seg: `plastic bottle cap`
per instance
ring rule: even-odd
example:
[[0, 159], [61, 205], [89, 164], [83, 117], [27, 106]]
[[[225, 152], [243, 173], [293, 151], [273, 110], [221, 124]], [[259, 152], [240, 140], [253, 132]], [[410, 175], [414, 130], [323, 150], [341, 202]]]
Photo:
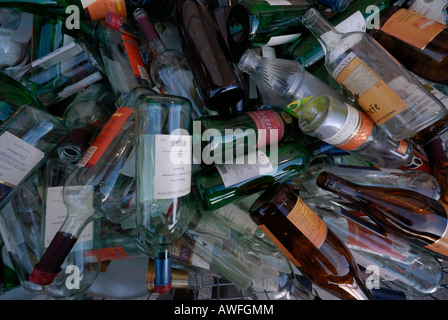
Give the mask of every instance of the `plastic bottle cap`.
[[172, 283], [170, 282], [169, 284], [162, 286], [155, 286], [154, 288], [157, 293], [162, 294], [163, 294], [171, 290]]
[[40, 270], [35, 267], [34, 267], [29, 277], [29, 281], [35, 284], [40, 285], [50, 285], [54, 280], [58, 273], [48, 273]]
[[121, 18], [118, 14], [110, 12], [108, 13], [107, 14], [105, 20], [107, 26], [112, 29], [117, 30], [119, 30], [120, 29], [122, 24], [121, 19]]

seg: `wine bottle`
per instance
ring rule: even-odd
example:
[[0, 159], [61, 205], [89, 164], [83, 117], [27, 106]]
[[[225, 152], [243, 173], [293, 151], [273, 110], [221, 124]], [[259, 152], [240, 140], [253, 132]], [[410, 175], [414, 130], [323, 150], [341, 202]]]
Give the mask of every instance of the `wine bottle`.
[[309, 97], [295, 103], [291, 109], [299, 110], [299, 123], [300, 129], [305, 133], [317, 137], [323, 141], [339, 148], [357, 154], [363, 158], [378, 166], [388, 168], [397, 168], [403, 165], [413, 165], [414, 159], [413, 144], [407, 139], [396, 141], [388, 137], [385, 132], [372, 121], [365, 113], [346, 103], [344, 103], [331, 96], [325, 96]]
[[415, 243], [443, 256], [448, 255], [446, 241], [447, 210], [445, 205], [440, 202], [414, 191], [396, 188], [390, 188], [363, 186], [349, 182], [328, 172], [323, 172], [319, 174], [316, 182], [319, 187], [337, 194], [353, 203], [358, 209], [362, 211], [376, 223], [390, 233], [394, 233], [404, 237]]
[[447, 134], [444, 134], [434, 139], [430, 142], [424, 146], [426, 152], [429, 158], [430, 172], [435, 178], [438, 182], [440, 186], [440, 190], [441, 196], [439, 201], [443, 203], [448, 205], [448, 187], [447, 170], [446, 168], [448, 164], [447, 143], [446, 138]]
[[282, 182], [293, 178], [307, 168], [310, 158], [310, 152], [300, 144], [293, 142], [285, 142], [278, 145], [278, 151], [271, 147], [266, 150], [258, 150], [247, 155], [234, 160], [233, 164], [225, 164], [211, 165], [193, 173], [196, 188], [200, 195], [203, 205], [206, 210], [215, 210], [234, 201], [263, 190], [270, 185], [276, 182]]
[[202, 154], [195, 155], [197, 159], [202, 159], [202, 163], [211, 164], [233, 163], [234, 159], [254, 151], [259, 148], [283, 141], [293, 140], [298, 131], [298, 126], [291, 116], [279, 108], [271, 108], [255, 111], [243, 112], [227, 115], [218, 115], [202, 117], [197, 119], [193, 125], [201, 124], [197, 126], [199, 135], [194, 141], [202, 141], [201, 146]]
[[92, 141], [99, 133], [116, 109], [115, 102], [112, 92], [107, 84], [103, 82], [101, 83], [96, 83], [83, 90], [66, 109], [63, 116], [65, 125], [70, 133], [66, 139], [58, 148], [58, 154], [61, 159], [70, 163], [75, 163], [80, 160]]
[[231, 56], [230, 51], [225, 42], [220, 32], [214, 17], [208, 9], [198, 0], [176, 0], [176, 19], [182, 41], [183, 51], [192, 69], [197, 84], [207, 108], [218, 113], [228, 113], [236, 110], [236, 104], [242, 100], [244, 96], [244, 90], [236, 72]]
[[158, 293], [165, 293], [171, 289], [171, 243], [179, 237], [185, 230], [192, 216], [190, 195], [191, 191], [192, 151], [192, 127], [191, 104], [187, 99], [179, 97], [154, 95], [140, 98], [136, 112], [136, 125], [135, 129], [136, 141], [136, 194], [137, 206], [136, 215], [138, 231], [143, 240], [154, 246], [155, 274], [155, 288]]
[[325, 48], [326, 54], [325, 66], [334, 79], [358, 97], [358, 102], [361, 107], [372, 120], [385, 131], [390, 138], [397, 141], [408, 138], [445, 116], [447, 112], [446, 108], [420, 83], [380, 45], [371, 37], [367, 34], [362, 32], [353, 32], [342, 34], [336, 31], [333, 26], [314, 9], [310, 9], [304, 17], [303, 22], [319, 40]]
[[381, 14], [380, 28], [371, 30], [370, 35], [377, 41], [393, 56], [409, 70], [426, 79], [439, 83], [448, 84], [448, 26], [428, 19], [417, 13], [408, 10], [395, 7], [391, 7]]
[[193, 108], [193, 118], [207, 115], [210, 113], [205, 107], [205, 105], [196, 85], [191, 68], [182, 52], [171, 50], [167, 48], [154, 27], [146, 11], [142, 9], [138, 9], [134, 11], [134, 18], [147, 40], [153, 54], [150, 67], [150, 74], [151, 78], [156, 84], [162, 93], [184, 97], [191, 101]]
[[[366, 10], [370, 6], [376, 6], [378, 9], [380, 14], [389, 7], [389, 0], [377, 0], [371, 1], [361, 0], [357, 0], [352, 2], [348, 8], [343, 12], [331, 18], [330, 22], [334, 25], [336, 30], [342, 33], [356, 31], [367, 31], [367, 25], [371, 26], [377, 14], [375, 10]], [[301, 63], [303, 67], [310, 71], [318, 69], [325, 57], [325, 53], [322, 45], [320, 44], [318, 39], [312, 34], [305, 34], [296, 41], [287, 45], [284, 51], [285, 58], [294, 59]]]
[[300, 193], [302, 198], [309, 197], [314, 197], [318, 195], [324, 197], [330, 197], [335, 194], [326, 191], [316, 185], [316, 179], [319, 174], [324, 171], [330, 172], [342, 178], [355, 183], [368, 186], [401, 188], [415, 191], [437, 200], [441, 199], [441, 188], [435, 177], [431, 174], [419, 171], [369, 167], [336, 165], [320, 164], [316, 164], [311, 166], [303, 173], [290, 181], [290, 185], [299, 190], [304, 191], [304, 194]]
[[442, 282], [443, 274], [441, 263], [432, 254], [402, 238], [384, 232], [374, 224], [351, 214], [341, 207], [320, 198], [315, 197], [311, 199], [304, 200], [321, 218], [336, 235], [347, 245], [357, 264], [366, 269], [373, 266], [378, 267], [380, 271], [379, 276], [383, 282], [390, 283], [399, 287], [408, 295], [419, 297], [433, 293], [439, 289]]
[[51, 284], [60, 271], [60, 267], [72, 248], [76, 243], [80, 234], [88, 223], [97, 218], [106, 217], [110, 220], [117, 222], [126, 218], [135, 213], [135, 207], [129, 206], [130, 195], [135, 191], [135, 155], [133, 157], [135, 116], [134, 109], [140, 95], [152, 95], [154, 91], [142, 87], [138, 87], [133, 89], [121, 105], [111, 117], [75, 167], [64, 185], [63, 198], [67, 211], [67, 217], [39, 261], [34, 267], [30, 279], [33, 283], [45, 285]]
[[341, 94], [307, 71], [297, 62], [293, 60], [258, 56], [253, 50], [248, 50], [242, 55], [237, 68], [250, 75], [261, 95], [263, 103], [265, 103], [279, 106], [288, 104], [296, 100], [313, 95], [321, 95], [326, 94], [338, 97], [342, 100], [346, 99]]
[[343, 242], [328, 228], [324, 221], [303, 202], [286, 184], [276, 183], [265, 190], [250, 208], [250, 214], [255, 223], [261, 228], [298, 270], [317, 286], [341, 299], [354, 300], [374, 300], [372, 295], [358, 275], [359, 270], [350, 252]]
[[431, 1], [413, 0], [405, 0], [401, 7], [424, 16], [429, 19], [443, 24], [448, 25], [447, 4], [446, 0], [435, 0]]
[[304, 30], [301, 19], [304, 14], [314, 3], [304, 0], [272, 1], [242, 0], [232, 5], [228, 15], [228, 42], [236, 63], [241, 56], [238, 52], [242, 53], [249, 48], [257, 46], [275, 46], [293, 41], [299, 38]]
[[1, 152], [0, 157], [4, 164], [0, 172], [1, 179], [2, 181], [0, 185], [2, 193], [0, 200], [0, 209], [9, 201], [16, 191], [16, 188], [29, 178], [45, 161], [52, 151], [55, 150], [65, 137], [67, 133], [66, 129], [60, 121], [51, 115], [44, 111], [37, 109], [30, 105], [24, 105], [17, 110], [0, 128], [0, 146]]

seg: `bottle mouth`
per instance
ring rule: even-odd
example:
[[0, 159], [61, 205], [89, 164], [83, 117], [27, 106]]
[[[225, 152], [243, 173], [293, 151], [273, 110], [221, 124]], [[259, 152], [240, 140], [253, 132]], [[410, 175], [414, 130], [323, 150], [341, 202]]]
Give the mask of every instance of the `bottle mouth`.
[[247, 49], [243, 54], [238, 64], [238, 68], [242, 71], [246, 73], [250, 73], [250, 71], [256, 70], [256, 66], [258, 62], [258, 57], [256, 53], [252, 50], [251, 49]]
[[316, 179], [316, 185], [325, 190], [330, 190], [335, 183], [334, 178], [336, 178], [336, 176], [330, 172], [324, 171], [320, 173]]
[[121, 19], [121, 17], [117, 14], [110, 12], [108, 13], [107, 14], [105, 20], [106, 25], [110, 28], [114, 30], [118, 30], [120, 29], [122, 24]]
[[310, 9], [306, 11], [302, 18], [302, 22], [304, 26], [308, 27], [313, 25], [318, 21], [319, 15], [317, 10], [313, 8], [310, 8]]

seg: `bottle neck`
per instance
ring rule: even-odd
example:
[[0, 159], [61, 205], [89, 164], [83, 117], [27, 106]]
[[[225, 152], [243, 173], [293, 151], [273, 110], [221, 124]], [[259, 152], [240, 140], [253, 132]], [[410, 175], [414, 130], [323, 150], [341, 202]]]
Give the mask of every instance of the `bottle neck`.
[[166, 50], [165, 46], [161, 40], [157, 31], [151, 21], [148, 14], [144, 9], [138, 8], [133, 13], [135, 21], [136, 21], [145, 37], [154, 55], [160, 54], [162, 52]]
[[168, 292], [171, 288], [172, 284], [171, 267], [171, 247], [170, 243], [165, 245], [156, 245], [155, 247], [154, 264], [155, 262], [154, 281], [154, 288], [157, 293], [162, 294]]
[[325, 171], [320, 173], [316, 180], [316, 184], [321, 188], [325, 190], [329, 191], [341, 196], [351, 199], [356, 198], [356, 196], [359, 192], [358, 188], [355, 188], [353, 184], [348, 181], [338, 177], [333, 174]]
[[328, 22], [319, 12], [318, 10], [312, 8], [307, 11], [302, 19], [302, 22], [319, 41], [325, 49], [331, 42], [335, 42], [339, 37], [340, 39], [341, 34], [337, 32], [333, 25]]

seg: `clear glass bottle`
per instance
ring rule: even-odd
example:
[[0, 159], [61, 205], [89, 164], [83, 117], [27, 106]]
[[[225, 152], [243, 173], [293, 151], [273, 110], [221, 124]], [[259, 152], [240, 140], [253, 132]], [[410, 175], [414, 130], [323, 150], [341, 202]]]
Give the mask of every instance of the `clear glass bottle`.
[[137, 22], [149, 45], [153, 54], [150, 67], [150, 75], [161, 93], [179, 96], [189, 99], [193, 107], [193, 117], [196, 118], [203, 116], [209, 115], [210, 111], [206, 109], [204, 102], [200, 93], [197, 88], [196, 82], [193, 76], [193, 72], [185, 56], [180, 52], [174, 50], [168, 49], [151, 22], [147, 12], [143, 9], [136, 9], [134, 12], [134, 19]]
[[192, 128], [191, 103], [185, 98], [170, 96], [155, 95], [143, 97], [139, 99], [136, 111], [136, 175], [137, 227], [144, 241], [154, 246], [155, 274], [155, 287], [158, 293], [164, 293], [170, 290], [171, 284], [171, 243], [179, 237], [185, 230], [192, 216], [190, 195], [191, 191], [192, 151]]
[[57, 147], [65, 137], [67, 132], [62, 122], [46, 112], [29, 105], [23, 105], [4, 123], [0, 127], [0, 148], [2, 152], [0, 157], [4, 165], [0, 171], [0, 175], [2, 182], [0, 186], [2, 193], [0, 200], [0, 209], [9, 201], [16, 191], [16, 187], [20, 186], [26, 180], [44, 163], [46, 159]]
[[412, 165], [414, 156], [413, 145], [408, 139], [397, 141], [393, 140], [364, 113], [354, 107], [331, 96], [325, 95], [326, 96], [309, 97], [302, 100], [295, 104], [299, 114], [299, 125], [301, 130], [305, 133], [318, 138], [327, 143], [360, 156], [378, 166], [388, 168], [397, 168], [404, 165]]
[[448, 15], [446, 14], [446, 10], [447, 2], [444, 0], [435, 0], [431, 1], [417, 0], [405, 0], [401, 6], [403, 8], [409, 9], [411, 11], [417, 13], [426, 17], [429, 19], [436, 21], [443, 24], [448, 25]]
[[349, 250], [346, 246], [315, 212], [310, 209], [286, 184], [278, 183], [267, 188], [254, 203], [250, 210], [251, 217], [268, 236], [299, 271], [323, 290], [341, 299], [354, 300], [375, 300], [359, 276], [360, 272]]
[[65, 125], [70, 133], [66, 140], [58, 147], [58, 154], [61, 159], [70, 163], [75, 163], [80, 160], [86, 150], [89, 146], [93, 139], [97, 136], [114, 112], [116, 108], [114, 98], [109, 86], [105, 82], [100, 82], [92, 85], [82, 91], [65, 110], [63, 117]]
[[304, 98], [313, 95], [322, 95], [327, 94], [345, 100], [344, 96], [313, 75], [307, 71], [297, 62], [292, 60], [258, 56], [253, 50], [247, 50], [242, 56], [238, 64], [238, 68], [244, 72], [249, 74], [254, 81], [261, 94], [264, 103], [280, 106], [284, 106], [296, 100]]
[[357, 96], [358, 103], [372, 120], [385, 131], [390, 138], [397, 141], [408, 138], [435, 122], [447, 114], [447, 109], [420, 83], [380, 45], [367, 33], [359, 32], [339, 33], [316, 9], [310, 9], [303, 18], [303, 23], [318, 38], [325, 50], [326, 56], [325, 64], [328, 71], [336, 81]]
[[328, 171], [349, 181], [363, 185], [367, 185], [381, 187], [393, 187], [416, 191], [434, 199], [439, 200], [441, 196], [441, 189], [439, 183], [433, 175], [421, 171], [392, 169], [372, 167], [349, 166], [339, 165], [316, 164], [309, 167], [306, 171], [296, 178], [292, 179], [290, 183], [293, 187], [304, 191], [303, 197], [314, 197], [318, 195], [331, 197], [335, 195], [322, 189], [316, 185], [316, 179], [321, 172]]

